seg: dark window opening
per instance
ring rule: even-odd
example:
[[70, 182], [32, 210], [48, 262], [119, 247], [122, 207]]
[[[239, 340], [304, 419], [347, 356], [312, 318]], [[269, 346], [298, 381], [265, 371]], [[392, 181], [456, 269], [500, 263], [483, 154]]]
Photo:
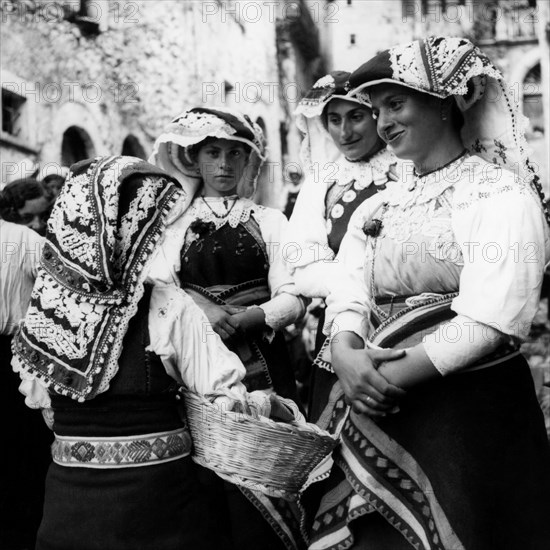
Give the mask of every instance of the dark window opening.
[[121, 154], [124, 156], [131, 156], [146, 160], [147, 158], [145, 151], [138, 139], [134, 135], [130, 135], [125, 138], [123, 144]]
[[13, 136], [18, 137], [21, 131], [20, 121], [21, 119], [23, 106], [27, 99], [7, 89], [3, 88], [2, 91], [2, 131]]

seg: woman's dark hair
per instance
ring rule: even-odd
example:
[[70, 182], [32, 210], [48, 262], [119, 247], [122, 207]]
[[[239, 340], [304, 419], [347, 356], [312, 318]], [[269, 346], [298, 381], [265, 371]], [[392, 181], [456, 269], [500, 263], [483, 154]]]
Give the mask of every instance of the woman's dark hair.
[[450, 118], [454, 129], [459, 133], [460, 133], [463, 127], [465, 122], [464, 117], [457, 104], [453, 99], [450, 111]]
[[12, 182], [4, 187], [0, 194], [0, 217], [5, 220], [15, 223], [20, 223], [20, 217], [17, 211], [24, 207], [26, 201], [48, 196], [44, 187], [40, 182], [33, 178], [23, 178]]
[[[320, 118], [324, 127], [328, 132], [328, 109], [332, 101], [339, 99], [341, 99], [344, 101], [349, 101], [343, 98], [333, 98], [326, 104], [321, 113]], [[360, 103], [356, 103], [356, 107], [358, 108], [362, 107], [370, 112], [373, 110], [368, 106]]]

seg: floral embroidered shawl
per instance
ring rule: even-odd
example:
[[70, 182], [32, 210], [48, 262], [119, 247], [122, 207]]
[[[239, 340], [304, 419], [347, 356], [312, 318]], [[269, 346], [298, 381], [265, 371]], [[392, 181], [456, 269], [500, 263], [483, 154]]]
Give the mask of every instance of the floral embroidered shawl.
[[51, 391], [82, 401], [89, 400], [108, 389], [109, 383], [116, 373], [124, 335], [143, 292], [143, 281], [148, 261], [165, 227], [167, 217], [176, 200], [182, 193], [177, 182], [152, 165], [134, 157], [106, 157], [81, 162], [73, 166], [50, 217], [42, 258], [27, 314], [13, 343], [14, 367], [37, 379]]

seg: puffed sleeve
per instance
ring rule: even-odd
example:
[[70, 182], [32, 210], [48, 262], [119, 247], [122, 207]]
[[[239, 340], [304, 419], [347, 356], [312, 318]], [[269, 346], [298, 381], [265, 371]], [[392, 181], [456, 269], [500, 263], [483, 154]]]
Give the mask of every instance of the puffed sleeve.
[[526, 338], [538, 306], [545, 265], [549, 256], [548, 228], [539, 204], [530, 190], [513, 183], [513, 174], [502, 171], [502, 177], [511, 180], [508, 186], [504, 180], [497, 192], [484, 196], [480, 191], [480, 197], [465, 208], [458, 208], [453, 217], [453, 230], [464, 255], [464, 266], [460, 279], [459, 295], [453, 302], [452, 309], [458, 313], [497, 329], [505, 334], [522, 339]]
[[335, 279], [337, 269], [334, 263], [334, 254], [328, 244], [325, 220], [325, 197], [327, 189], [326, 179], [312, 173], [305, 179], [296, 201], [293, 212], [289, 222], [285, 242], [288, 253], [286, 259], [288, 268], [293, 275], [297, 289], [303, 295], [309, 297], [326, 297], [329, 291], [330, 282]]
[[363, 230], [363, 225], [382, 203], [382, 193], [366, 201], [357, 208], [350, 220], [347, 232], [343, 239], [335, 262], [338, 270], [336, 281], [332, 284], [330, 293], [327, 298], [326, 322], [323, 330], [325, 334], [333, 336], [339, 332], [346, 331], [354, 332], [367, 341], [369, 323], [370, 299], [365, 273], [368, 250], [370, 243]]
[[151, 260], [147, 268], [146, 282], [153, 284], [179, 284], [179, 280], [177, 275], [180, 270], [180, 257], [181, 251], [184, 245], [185, 235], [191, 221], [189, 216], [184, 213], [187, 206], [187, 199], [180, 197], [176, 203], [167, 222], [166, 228], [154, 252]]
[[527, 337], [538, 306], [545, 265], [550, 256], [548, 227], [537, 199], [532, 192], [515, 181], [513, 173], [502, 171], [498, 174], [498, 185], [488, 186], [481, 185], [475, 192], [475, 197], [465, 197], [459, 190], [455, 195], [455, 207], [453, 215], [453, 230], [464, 257], [464, 265], [460, 278], [459, 295], [453, 300], [452, 308], [458, 315], [452, 322], [459, 330], [456, 338], [443, 337], [448, 326], [442, 326], [439, 331], [428, 337], [424, 345], [428, 356], [442, 374], [450, 373], [471, 363], [489, 353], [507, 339], [522, 340]]
[[269, 261], [268, 281], [272, 299], [260, 306], [264, 311], [267, 325], [274, 330], [285, 327], [299, 320], [304, 315], [306, 304], [303, 298], [299, 296], [292, 276], [287, 269], [284, 260], [286, 249], [283, 239], [286, 232], [288, 222], [284, 215], [278, 210], [271, 208], [261, 208], [256, 214], [261, 233], [267, 249]]
[[150, 337], [149, 349], [159, 356], [168, 374], [177, 381], [183, 384], [193, 391], [206, 395], [226, 388], [244, 395], [245, 389], [241, 382], [247, 372], [239, 358], [224, 345], [218, 334], [213, 331], [205, 314], [182, 289], [173, 285], [158, 285], [153, 287], [150, 301], [148, 322]]

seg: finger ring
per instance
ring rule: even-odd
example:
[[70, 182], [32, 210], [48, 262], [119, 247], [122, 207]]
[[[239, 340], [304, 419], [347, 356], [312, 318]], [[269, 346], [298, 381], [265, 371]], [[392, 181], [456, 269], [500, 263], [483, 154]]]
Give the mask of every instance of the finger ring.
[[370, 396], [367, 396], [366, 400], [367, 404], [369, 404], [374, 403], [374, 399]]

